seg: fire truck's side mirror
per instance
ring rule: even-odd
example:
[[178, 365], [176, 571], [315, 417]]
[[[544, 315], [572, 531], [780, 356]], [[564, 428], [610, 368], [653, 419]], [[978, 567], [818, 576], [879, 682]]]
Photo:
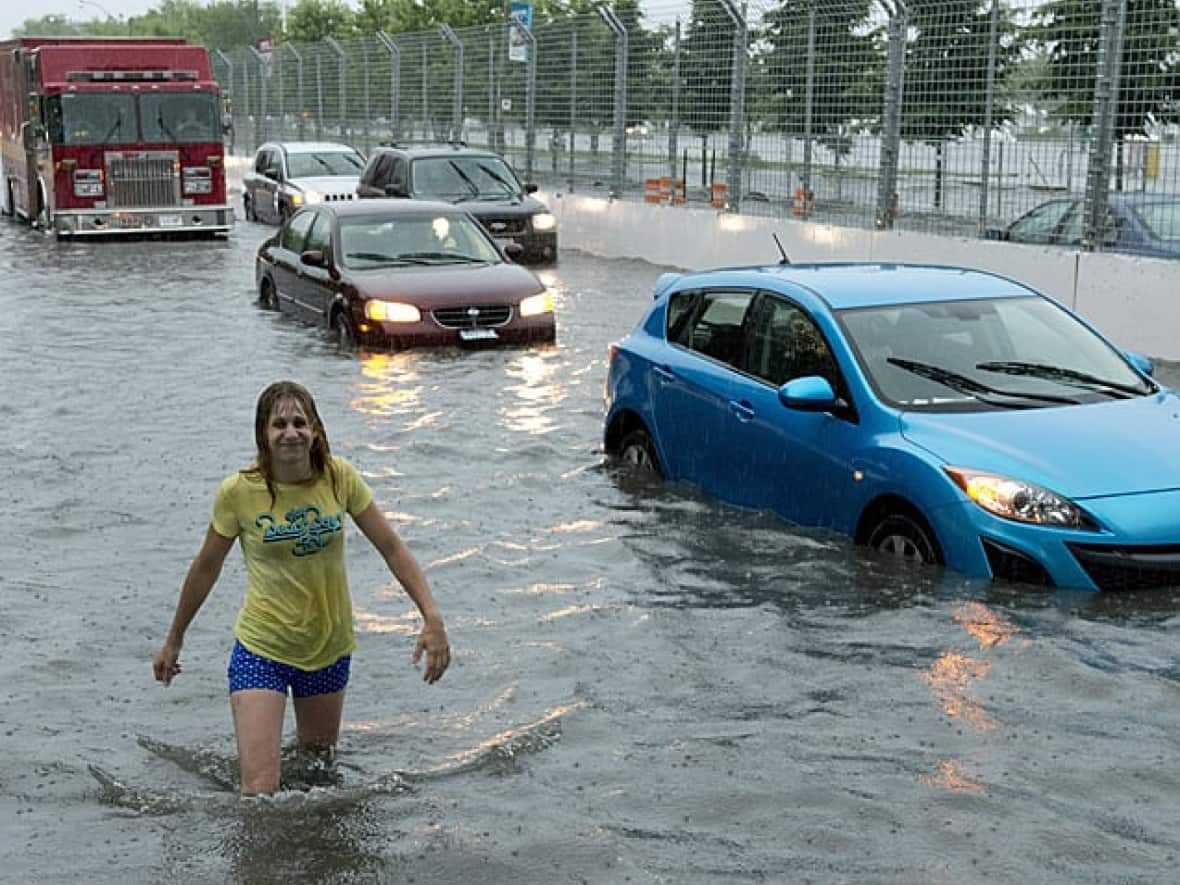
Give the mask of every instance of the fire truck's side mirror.
[[22, 140], [25, 151], [32, 151], [36, 150], [41, 140], [41, 129], [38, 123], [31, 122], [25, 122], [22, 126]]

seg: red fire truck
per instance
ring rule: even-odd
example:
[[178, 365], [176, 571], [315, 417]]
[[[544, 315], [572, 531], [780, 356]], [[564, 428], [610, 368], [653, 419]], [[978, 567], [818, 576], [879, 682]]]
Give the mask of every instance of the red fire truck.
[[127, 233], [226, 232], [233, 226], [234, 212], [227, 202], [220, 90], [213, 77], [208, 50], [176, 38], [45, 37], [0, 41], [0, 209], [63, 237]]

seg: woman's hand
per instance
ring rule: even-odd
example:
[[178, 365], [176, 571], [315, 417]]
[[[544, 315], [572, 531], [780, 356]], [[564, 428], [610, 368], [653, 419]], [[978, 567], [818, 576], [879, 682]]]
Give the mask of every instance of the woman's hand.
[[165, 687], [169, 686], [173, 678], [180, 674], [182, 669], [178, 659], [180, 650], [179, 646], [166, 642], [156, 654], [153, 660], [153, 669], [156, 680], [164, 683]]
[[420, 633], [411, 661], [417, 666], [424, 652], [427, 658], [424, 681], [432, 684], [438, 681], [443, 675], [450, 663], [450, 648], [445, 628], [442, 622], [426, 622]]

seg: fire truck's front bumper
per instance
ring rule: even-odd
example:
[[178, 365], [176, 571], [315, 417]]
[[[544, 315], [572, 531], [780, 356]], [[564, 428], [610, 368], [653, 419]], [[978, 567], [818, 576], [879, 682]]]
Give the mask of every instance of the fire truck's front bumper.
[[219, 233], [227, 232], [233, 227], [235, 216], [231, 205], [203, 205], [152, 209], [147, 208], [90, 210], [60, 210], [53, 215], [53, 228], [58, 237], [73, 237], [130, 234]]

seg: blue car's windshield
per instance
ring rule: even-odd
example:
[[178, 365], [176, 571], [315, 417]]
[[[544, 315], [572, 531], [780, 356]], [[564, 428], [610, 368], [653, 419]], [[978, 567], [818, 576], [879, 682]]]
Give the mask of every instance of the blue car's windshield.
[[1146, 395], [1157, 388], [1131, 368], [1121, 355], [1055, 303], [1038, 297], [918, 303], [846, 310], [838, 313], [872, 386], [885, 401], [902, 409], [943, 410], [998, 408], [1027, 408]]

